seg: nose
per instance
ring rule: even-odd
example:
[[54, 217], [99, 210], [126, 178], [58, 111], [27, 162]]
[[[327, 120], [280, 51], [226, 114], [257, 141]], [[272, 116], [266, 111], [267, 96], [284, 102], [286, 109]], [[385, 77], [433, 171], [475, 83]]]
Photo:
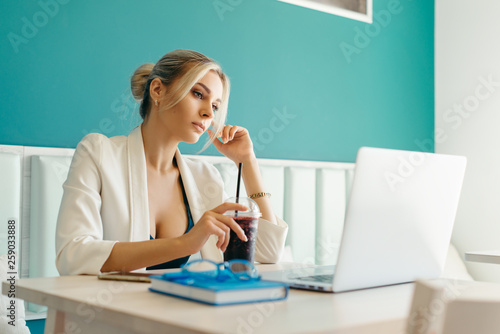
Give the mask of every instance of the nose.
[[200, 115], [204, 118], [213, 118], [214, 116], [214, 112], [212, 108], [212, 103], [210, 102], [203, 104], [202, 108], [200, 110]]

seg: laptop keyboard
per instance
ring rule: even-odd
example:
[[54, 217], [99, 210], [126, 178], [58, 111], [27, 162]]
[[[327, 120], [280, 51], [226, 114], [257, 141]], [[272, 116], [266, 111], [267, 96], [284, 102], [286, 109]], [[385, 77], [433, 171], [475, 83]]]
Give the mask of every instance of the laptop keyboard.
[[331, 283], [333, 279], [333, 274], [325, 274], [323, 275], [315, 275], [309, 276], [295, 277], [294, 279], [307, 281], [311, 281], [325, 283]]

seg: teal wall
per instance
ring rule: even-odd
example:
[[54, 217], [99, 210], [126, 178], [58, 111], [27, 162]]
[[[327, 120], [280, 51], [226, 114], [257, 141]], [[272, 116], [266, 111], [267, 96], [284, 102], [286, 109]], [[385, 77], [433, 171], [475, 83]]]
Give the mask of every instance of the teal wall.
[[25, 321], [29, 329], [31, 334], [42, 334], [44, 333], [45, 325], [45, 319], [39, 319], [35, 320]]
[[[168, 51], [179, 48], [195, 49], [219, 61], [232, 80], [232, 94], [230, 100], [229, 123], [242, 125], [250, 129], [258, 157], [267, 158], [336, 161], [353, 161], [360, 145], [433, 151], [434, 123], [434, 1], [374, 0], [374, 12], [379, 14], [372, 25], [272, 0], [199, 0], [101, 1], [51, 0], [33, 1], [3, 0], [0, 5], [0, 114], [0, 144], [40, 146], [75, 147], [84, 134], [98, 131], [109, 136], [127, 134], [140, 120], [129, 90], [129, 77], [136, 67], [145, 62], [155, 62]], [[195, 153], [201, 145], [181, 145], [184, 153]], [[416, 145], [419, 140], [428, 140], [428, 146]], [[205, 154], [214, 154], [216, 150], [210, 149]]]
[[[218, 60], [232, 80], [229, 123], [247, 127], [251, 132], [258, 157], [268, 158], [337, 161], [354, 161], [359, 146], [369, 146], [434, 151], [434, 1], [374, 0], [375, 24], [371, 25], [271, 0], [197, 0], [103, 1], [49, 0], [35, 1], [1, 0], [0, 12], [0, 144], [39, 146], [72, 147], [88, 132], [100, 132], [109, 136], [127, 134], [140, 120], [129, 90], [129, 77], [136, 67], [145, 62], [156, 62], [164, 53], [177, 48], [194, 49]], [[43, 321], [29, 322], [33, 333], [43, 331]], [[201, 145], [181, 145], [184, 153], [195, 153]], [[217, 154], [212, 148], [205, 154]]]

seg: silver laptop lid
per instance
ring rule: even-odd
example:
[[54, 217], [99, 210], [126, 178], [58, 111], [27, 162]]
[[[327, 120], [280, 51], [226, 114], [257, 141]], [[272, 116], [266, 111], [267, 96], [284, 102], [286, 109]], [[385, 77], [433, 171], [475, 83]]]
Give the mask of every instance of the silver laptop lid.
[[419, 278], [432, 278], [440, 276], [443, 269], [457, 209], [466, 165], [466, 157], [407, 151], [363, 147], [358, 152], [354, 177], [333, 284], [333, 290], [337, 292], [413, 281]]

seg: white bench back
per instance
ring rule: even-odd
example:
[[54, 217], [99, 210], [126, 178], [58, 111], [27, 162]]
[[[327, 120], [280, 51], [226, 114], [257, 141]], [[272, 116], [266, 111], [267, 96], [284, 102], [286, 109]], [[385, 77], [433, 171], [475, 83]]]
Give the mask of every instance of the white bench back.
[[[284, 219], [290, 226], [286, 244], [292, 247], [293, 261], [322, 264], [332, 264], [336, 261], [343, 225], [347, 197], [353, 175], [354, 164], [321, 162], [259, 159], [259, 163], [267, 192], [272, 194], [271, 200], [276, 214]], [[17, 230], [17, 241], [21, 240], [20, 255], [20, 277], [42, 277], [58, 275], [55, 265], [55, 233], [57, 216], [62, 195], [62, 185], [66, 179], [74, 150], [70, 149], [0, 145], [0, 184], [2, 191], [0, 205], [0, 218], [7, 223], [8, 219], [15, 218], [19, 223]], [[223, 157], [199, 156], [186, 156], [195, 159], [202, 159], [214, 164], [220, 172], [225, 183], [225, 190], [231, 196], [236, 192], [237, 170], [235, 164]], [[0, 255], [7, 249], [7, 227], [0, 234]], [[243, 185], [241, 192], [246, 193]]]

